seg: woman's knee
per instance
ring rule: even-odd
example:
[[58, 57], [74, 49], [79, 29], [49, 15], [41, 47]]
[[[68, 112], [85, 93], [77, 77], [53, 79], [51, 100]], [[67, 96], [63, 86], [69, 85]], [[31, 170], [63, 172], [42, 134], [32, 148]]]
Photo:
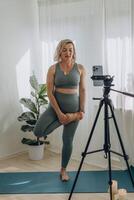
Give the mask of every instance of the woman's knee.
[[35, 136], [39, 137], [43, 137], [47, 135], [51, 132], [58, 126], [59, 126], [59, 124], [57, 118], [57, 117], [51, 108], [49, 108], [43, 113], [42, 114], [38, 120], [34, 128], [33, 132], [35, 135]]

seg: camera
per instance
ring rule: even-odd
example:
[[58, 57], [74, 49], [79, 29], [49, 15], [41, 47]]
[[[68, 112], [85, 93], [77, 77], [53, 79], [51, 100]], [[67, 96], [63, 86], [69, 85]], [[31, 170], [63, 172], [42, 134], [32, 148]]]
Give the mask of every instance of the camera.
[[114, 76], [111, 77], [110, 75], [103, 75], [103, 69], [101, 65], [96, 65], [92, 67], [93, 75], [91, 78], [93, 81], [93, 85], [96, 86], [105, 86], [109, 87], [113, 85], [111, 84], [113, 80]]

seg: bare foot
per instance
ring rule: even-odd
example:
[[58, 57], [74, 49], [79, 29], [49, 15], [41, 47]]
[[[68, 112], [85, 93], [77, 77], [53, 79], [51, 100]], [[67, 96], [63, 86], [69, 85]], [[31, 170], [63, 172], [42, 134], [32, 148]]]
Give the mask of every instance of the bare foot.
[[60, 176], [61, 181], [66, 182], [70, 179], [65, 169], [61, 169]]

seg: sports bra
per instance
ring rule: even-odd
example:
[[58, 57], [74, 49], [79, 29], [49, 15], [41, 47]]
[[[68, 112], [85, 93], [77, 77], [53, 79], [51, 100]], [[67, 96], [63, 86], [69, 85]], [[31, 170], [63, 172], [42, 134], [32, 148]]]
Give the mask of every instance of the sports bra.
[[73, 67], [72, 68], [69, 73], [65, 75], [63, 71], [62, 71], [59, 63], [56, 64], [55, 74], [55, 78], [54, 83], [55, 83], [55, 87], [60, 88], [77, 88], [78, 84], [79, 86], [80, 78], [80, 74], [78, 70], [78, 66], [77, 63], [74, 63]]

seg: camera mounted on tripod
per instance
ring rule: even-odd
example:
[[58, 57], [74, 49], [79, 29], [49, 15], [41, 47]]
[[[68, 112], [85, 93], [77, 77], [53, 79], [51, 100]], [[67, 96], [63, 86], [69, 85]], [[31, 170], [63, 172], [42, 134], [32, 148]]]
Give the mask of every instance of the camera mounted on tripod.
[[104, 92], [103, 96], [106, 97], [107, 97], [107, 96], [109, 93], [111, 88], [110, 87], [115, 85], [112, 84], [114, 76], [107, 75], [103, 75], [103, 69], [101, 65], [95, 65], [95, 67], [94, 65], [92, 69], [93, 71], [93, 76], [91, 76], [91, 78], [93, 81], [93, 85], [96, 86], [104, 86]]
[[120, 93], [124, 95], [131, 96], [129, 97], [134, 97], [134, 94], [129, 93], [120, 91], [119, 90], [111, 89], [110, 87], [115, 85], [113, 84], [112, 83], [112, 82], [114, 78], [114, 76], [107, 75], [103, 75], [103, 70], [102, 65], [95, 65], [95, 67], [94, 65], [92, 69], [93, 71], [93, 76], [91, 76], [91, 78], [93, 81], [93, 85], [96, 86], [104, 86], [104, 95], [102, 96], [107, 96], [110, 91], [111, 90], [115, 92]]
[[111, 84], [113, 80], [114, 76], [107, 75], [103, 75], [103, 70], [102, 65], [96, 65], [92, 67], [93, 75], [91, 78], [93, 81], [93, 85], [95, 86], [99, 86], [110, 87], [115, 85]]

